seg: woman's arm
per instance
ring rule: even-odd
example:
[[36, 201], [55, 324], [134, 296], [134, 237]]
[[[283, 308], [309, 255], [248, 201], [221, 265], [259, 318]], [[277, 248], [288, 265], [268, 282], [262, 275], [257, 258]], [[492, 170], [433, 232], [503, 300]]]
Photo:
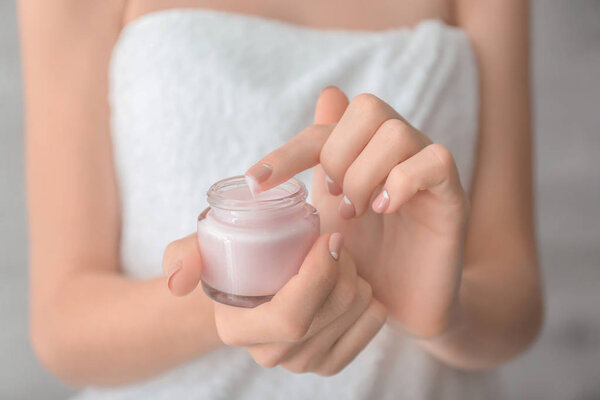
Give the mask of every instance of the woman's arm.
[[474, 46], [480, 70], [480, 132], [477, 152], [477, 167], [471, 189], [472, 212], [467, 232], [463, 275], [460, 293], [461, 312], [458, 327], [437, 340], [425, 341], [424, 345], [436, 356], [452, 364], [470, 368], [491, 366], [523, 350], [536, 338], [542, 323], [543, 306], [534, 232], [532, 166], [532, 139], [529, 72], [529, 6], [526, 0], [456, 0], [457, 22], [468, 34]]
[[23, 62], [26, 98], [26, 148], [30, 234], [31, 316], [31, 335], [35, 350], [43, 363], [61, 379], [73, 385], [122, 383], [146, 377], [198, 356], [220, 344], [214, 323], [212, 302], [200, 291], [184, 298], [173, 297], [164, 278], [146, 281], [127, 280], [119, 271], [119, 205], [109, 130], [109, 107], [107, 101], [109, 55], [120, 31], [124, 1], [59, 0], [48, 2], [20, 0], [20, 10]]

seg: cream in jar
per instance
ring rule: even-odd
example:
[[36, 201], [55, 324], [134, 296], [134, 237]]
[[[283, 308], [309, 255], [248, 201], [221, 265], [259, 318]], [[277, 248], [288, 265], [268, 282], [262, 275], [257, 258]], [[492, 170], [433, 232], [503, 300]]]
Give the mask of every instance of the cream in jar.
[[207, 199], [210, 206], [198, 218], [198, 240], [203, 263], [201, 279], [204, 292], [214, 300], [229, 305], [244, 307], [253, 307], [269, 300], [296, 273], [319, 234], [319, 218], [316, 209], [306, 202], [307, 190], [302, 182], [294, 178], [276, 187], [253, 196], [243, 175], [222, 180], [211, 186], [207, 193]]

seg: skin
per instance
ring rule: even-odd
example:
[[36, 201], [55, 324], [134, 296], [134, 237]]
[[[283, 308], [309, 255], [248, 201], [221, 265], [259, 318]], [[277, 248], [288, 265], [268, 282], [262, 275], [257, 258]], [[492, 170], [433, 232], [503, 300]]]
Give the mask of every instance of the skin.
[[[471, 369], [490, 368], [528, 348], [540, 330], [543, 308], [534, 238], [528, 44], [528, 4], [520, 0], [387, 1], [347, 3], [310, 1], [281, 6], [279, 2], [259, 1], [102, 1], [61, 0], [50, 2], [19, 1], [26, 103], [26, 148], [30, 237], [31, 339], [38, 356], [51, 372], [70, 385], [114, 385], [147, 378], [227, 344], [246, 347], [258, 363], [267, 367], [280, 365], [292, 371], [332, 375], [348, 364], [373, 337], [385, 319], [402, 334], [410, 335], [435, 357], [452, 366]], [[120, 272], [118, 190], [110, 143], [107, 69], [110, 52], [124, 24], [148, 12], [174, 7], [206, 7], [259, 15], [320, 28], [379, 29], [414, 24], [425, 18], [438, 17], [465, 30], [473, 43], [480, 71], [480, 126], [475, 173], [468, 195], [459, 181], [451, 154], [412, 126], [383, 101], [365, 93], [349, 101], [336, 87], [324, 90], [315, 105], [315, 123], [256, 164], [268, 163], [274, 171], [261, 185], [265, 189], [304, 169], [316, 165], [313, 200], [321, 215], [324, 232], [339, 232], [345, 245], [337, 261], [329, 254], [333, 234], [325, 233], [318, 239], [296, 276], [269, 302], [250, 311], [214, 304], [196, 287], [202, 265], [194, 235], [173, 242], [166, 248], [163, 263], [166, 276], [145, 281], [129, 279]], [[390, 195], [389, 206], [384, 213], [373, 211], [372, 200], [384, 187]], [[356, 215], [348, 219], [339, 214], [340, 190], [350, 199]], [[328, 192], [325, 173], [334, 181]]]

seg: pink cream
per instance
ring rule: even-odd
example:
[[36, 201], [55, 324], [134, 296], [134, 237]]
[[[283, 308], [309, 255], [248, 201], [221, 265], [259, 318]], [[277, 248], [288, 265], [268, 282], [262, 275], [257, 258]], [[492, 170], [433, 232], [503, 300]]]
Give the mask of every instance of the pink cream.
[[306, 188], [300, 181], [293, 179], [265, 192], [252, 196], [244, 177], [238, 176], [217, 182], [209, 190], [207, 194], [210, 207], [201, 214], [198, 220], [198, 239], [203, 262], [202, 281], [204, 291], [214, 300], [234, 306], [253, 307], [267, 301], [296, 273], [319, 233], [319, 218], [315, 209], [305, 201], [307, 194]]

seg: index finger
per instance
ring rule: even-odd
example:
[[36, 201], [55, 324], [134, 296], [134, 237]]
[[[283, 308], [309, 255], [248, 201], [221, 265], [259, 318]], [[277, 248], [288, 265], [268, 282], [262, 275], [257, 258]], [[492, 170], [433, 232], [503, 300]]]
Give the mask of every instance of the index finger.
[[311, 125], [303, 130], [286, 143], [264, 157], [246, 172], [245, 176], [251, 191], [256, 195], [258, 192], [266, 190], [285, 182], [297, 174], [318, 164], [321, 149], [334, 128], [334, 124], [328, 125]]
[[321, 149], [336, 124], [340, 119], [348, 105], [348, 100], [345, 94], [338, 88], [334, 86], [329, 86], [322, 90], [317, 100], [314, 118], [315, 125], [310, 126], [298, 134], [289, 142], [263, 158], [246, 172], [247, 184], [255, 197], [261, 190], [266, 190], [286, 181], [298, 173], [318, 164]]

